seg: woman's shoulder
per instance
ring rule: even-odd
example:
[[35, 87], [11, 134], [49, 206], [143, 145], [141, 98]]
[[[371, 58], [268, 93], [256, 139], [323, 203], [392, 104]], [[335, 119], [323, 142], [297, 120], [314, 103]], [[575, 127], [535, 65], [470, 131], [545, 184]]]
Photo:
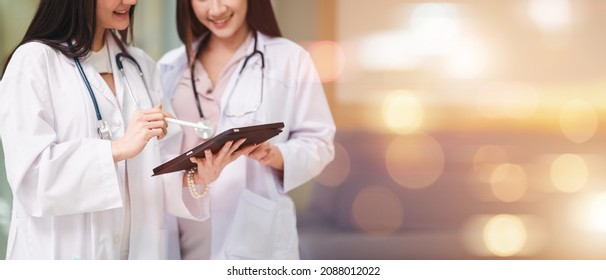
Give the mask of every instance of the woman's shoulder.
[[[46, 44], [38, 41], [32, 41], [20, 45], [14, 51], [2, 76], [0, 76], [0, 81], [4, 82], [11, 80], [15, 83], [19, 83], [20, 86], [35, 87], [33, 88], [42, 87], [51, 79], [60, 78], [58, 69], [69, 65], [70, 61], [68, 57], [64, 56], [61, 52]], [[27, 77], [28, 82], [24, 83], [17, 77]]]
[[283, 37], [271, 37], [263, 35], [264, 37], [266, 49], [267, 48], [271, 50], [278, 49], [281, 53], [286, 54], [290, 53], [294, 54], [298, 54], [307, 52], [302, 46], [291, 40], [287, 38]]
[[23, 44], [17, 47], [11, 59], [22, 60], [34, 60], [39, 59], [42, 57], [48, 58], [51, 57], [58, 57], [63, 56], [59, 51], [44, 43], [37, 41], [32, 41]]
[[53, 50], [53, 48], [46, 44], [42, 42], [38, 41], [30, 41], [20, 45], [17, 49], [17, 50], [26, 51], [38, 51], [38, 52], [42, 51]]
[[31, 75], [38, 73], [44, 69], [48, 69], [50, 67], [55, 67], [58, 65], [69, 62], [68, 58], [61, 53], [61, 52], [46, 44], [38, 41], [31, 41], [18, 46], [13, 53], [7, 66], [5, 76], [14, 73], [25, 72]]

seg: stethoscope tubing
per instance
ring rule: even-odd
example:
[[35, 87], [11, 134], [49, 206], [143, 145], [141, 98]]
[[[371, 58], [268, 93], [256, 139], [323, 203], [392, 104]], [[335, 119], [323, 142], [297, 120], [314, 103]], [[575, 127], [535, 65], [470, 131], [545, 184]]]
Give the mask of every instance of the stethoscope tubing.
[[131, 56], [127, 54], [123, 53], [118, 53], [115, 58], [118, 68], [121, 74], [122, 79], [124, 82], [131, 99], [134, 103], [137, 109], [141, 110], [139, 103], [136, 99], [127, 78], [124, 70], [123, 59], [128, 59], [136, 66], [138, 74], [142, 80], [149, 99], [151, 105], [153, 106], [153, 101], [150, 95], [145, 78], [143, 74], [142, 69], [137, 61]]
[[[74, 62], [75, 62], [79, 72], [84, 81], [86, 87], [90, 95], [95, 111], [97, 120], [101, 122], [102, 118], [96, 98], [94, 95], [93, 91], [91, 86], [80, 62], [77, 58], [74, 58]], [[68, 44], [71, 48], [72, 45], [70, 41], [68, 39]]]
[[[242, 65], [238, 72], [238, 76], [236, 77], [236, 81], [232, 87], [232, 91], [229, 93], [228, 97], [229, 99], [233, 95], [233, 91], [238, 83], [241, 75], [252, 57], [257, 53], [261, 58], [261, 70], [263, 75], [265, 64], [265, 58], [263, 52], [257, 49], [258, 42], [258, 38], [257, 31], [253, 31], [254, 43], [252, 52], [246, 56]], [[190, 67], [190, 72], [192, 87], [193, 94], [196, 101], [197, 110], [198, 110], [200, 118], [204, 120], [204, 116], [195, 83], [194, 74], [195, 63]], [[251, 110], [242, 113], [236, 114], [226, 114], [226, 116], [231, 117], [240, 117], [247, 114], [254, 112], [260, 107], [260, 103]], [[202, 42], [196, 53], [195, 57], [196, 61], [202, 50]], [[261, 103], [263, 99], [263, 82], [262, 80], [261, 89]]]
[[[109, 140], [113, 137], [111, 131], [107, 122], [103, 120], [94, 92], [88, 79], [78, 58], [74, 58], [74, 61], [89, 93], [94, 107], [97, 120], [97, 133], [101, 139]], [[140, 110], [141, 108], [133, 93], [125, 73], [124, 70], [124, 66], [121, 58], [125, 58], [131, 61], [135, 65], [142, 80], [150, 102], [153, 107], [153, 101], [151, 97], [141, 68], [138, 62], [130, 55], [123, 53], [116, 54], [117, 65], [128, 92], [135, 106]], [[67, 43], [71, 48], [72, 44], [68, 39]]]

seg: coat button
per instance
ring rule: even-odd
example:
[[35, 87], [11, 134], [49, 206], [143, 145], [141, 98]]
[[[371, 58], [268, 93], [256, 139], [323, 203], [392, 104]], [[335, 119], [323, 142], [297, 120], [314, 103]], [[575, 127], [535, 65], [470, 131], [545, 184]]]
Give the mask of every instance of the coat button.
[[120, 242], [120, 237], [119, 235], [115, 235], [113, 239], [114, 244], [119, 244]]

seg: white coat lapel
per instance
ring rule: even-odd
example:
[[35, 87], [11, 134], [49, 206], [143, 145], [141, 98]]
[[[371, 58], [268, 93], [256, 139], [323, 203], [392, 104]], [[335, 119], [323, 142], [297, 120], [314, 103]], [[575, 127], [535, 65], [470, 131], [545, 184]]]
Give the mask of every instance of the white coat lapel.
[[120, 70], [119, 70], [115, 59], [117, 54], [122, 52], [121, 49], [114, 40], [113, 36], [107, 31], [105, 37], [106, 43], [109, 50], [112, 68], [115, 88], [116, 92], [116, 96], [107, 96], [105, 97], [110, 98], [117, 100], [121, 109], [123, 105], [124, 91], [124, 86], [121, 75]]

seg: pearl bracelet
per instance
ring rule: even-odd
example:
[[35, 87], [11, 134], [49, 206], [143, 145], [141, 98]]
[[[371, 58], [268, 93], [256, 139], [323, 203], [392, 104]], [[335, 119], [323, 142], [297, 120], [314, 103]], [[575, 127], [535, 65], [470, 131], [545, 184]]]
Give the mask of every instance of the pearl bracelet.
[[202, 197], [207, 193], [209, 189], [208, 185], [204, 186], [204, 187], [201, 193], [197, 191], [197, 187], [195, 183], [194, 175], [197, 169], [197, 167], [192, 167], [187, 173], [187, 182], [190, 193], [193, 198], [198, 199]]

